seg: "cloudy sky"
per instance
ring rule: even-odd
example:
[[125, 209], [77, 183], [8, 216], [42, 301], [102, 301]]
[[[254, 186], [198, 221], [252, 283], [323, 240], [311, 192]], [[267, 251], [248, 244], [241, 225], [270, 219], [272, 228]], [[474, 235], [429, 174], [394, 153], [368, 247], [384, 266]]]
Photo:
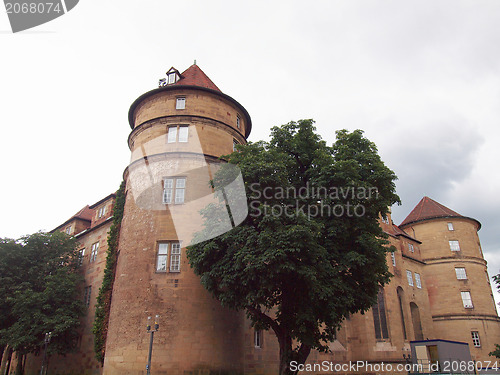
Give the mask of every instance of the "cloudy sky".
[[216, 1], [187, 0], [175, 3], [167, 1], [83, 0], [69, 13], [53, 21], [24, 32], [12, 34], [6, 13], [0, 14], [0, 78], [2, 146], [0, 152], [2, 179], [0, 186], [0, 237], [17, 237], [40, 230], [51, 230], [87, 204], [92, 204], [117, 189], [130, 156], [126, 141], [130, 130], [126, 117], [130, 104], [141, 94], [152, 89], [172, 65], [183, 72], [195, 60], [220, 89], [244, 105], [253, 119], [252, 141], [268, 138], [270, 127], [303, 118], [313, 118], [322, 137], [330, 143], [334, 141], [336, 128], [361, 129], [377, 144], [384, 162], [400, 176], [397, 186], [403, 205], [393, 209], [395, 222], [399, 224], [425, 194], [462, 214], [476, 218], [483, 224], [480, 235], [490, 275], [500, 272], [500, 247], [498, 236], [500, 221], [500, 177], [497, 169], [500, 158], [500, 47], [500, 1], [393, 0], [295, 1]]

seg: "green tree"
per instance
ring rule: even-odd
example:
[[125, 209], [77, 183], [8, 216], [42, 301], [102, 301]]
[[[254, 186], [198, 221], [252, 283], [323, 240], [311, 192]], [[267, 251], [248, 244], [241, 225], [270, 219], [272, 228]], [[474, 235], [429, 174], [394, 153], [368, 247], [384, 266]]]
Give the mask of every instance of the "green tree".
[[[249, 214], [242, 224], [213, 239], [188, 247], [187, 254], [191, 265], [205, 287], [224, 305], [237, 310], [244, 310], [256, 329], [273, 329], [279, 343], [280, 351], [280, 374], [291, 374], [290, 361], [304, 364], [312, 348], [326, 353], [342, 322], [349, 314], [366, 311], [375, 303], [379, 287], [387, 283], [391, 275], [386, 264], [387, 240], [378, 223], [379, 215], [385, 216], [392, 204], [400, 202], [395, 192], [395, 174], [381, 162], [375, 145], [363, 136], [363, 131], [337, 131], [337, 141], [330, 147], [316, 134], [312, 120], [302, 120], [273, 128], [270, 142], [249, 143], [227, 157], [228, 165], [238, 165], [244, 178]], [[211, 204], [203, 210], [205, 225], [198, 238], [211, 238], [210, 233], [221, 233], [222, 217], [226, 202], [236, 199], [226, 190], [220, 204]], [[225, 186], [234, 179], [235, 169], [222, 166], [212, 182], [216, 186]]]
[[[0, 345], [8, 345], [22, 357], [27, 354], [40, 352], [46, 331], [53, 333], [48, 353], [65, 354], [74, 349], [78, 338], [77, 332], [84, 309], [78, 286], [81, 276], [78, 271], [79, 263], [76, 239], [60, 232], [48, 233], [39, 232], [16, 240], [8, 239], [0, 239], [0, 297], [3, 303], [0, 309]], [[23, 369], [19, 363], [17, 373], [22, 373]]]

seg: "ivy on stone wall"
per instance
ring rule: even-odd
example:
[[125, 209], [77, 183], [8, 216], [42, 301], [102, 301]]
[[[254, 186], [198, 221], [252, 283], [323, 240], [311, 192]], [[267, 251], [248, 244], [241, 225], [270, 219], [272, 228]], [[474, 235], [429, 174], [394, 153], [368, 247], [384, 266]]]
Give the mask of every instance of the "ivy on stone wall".
[[120, 186], [119, 190], [117, 191], [113, 214], [113, 222], [110, 228], [107, 240], [108, 244], [107, 256], [102, 285], [98, 293], [95, 315], [94, 325], [92, 331], [94, 335], [94, 349], [97, 361], [104, 363], [105, 350], [105, 346], [107, 335], [113, 284], [114, 282], [121, 221], [122, 221], [125, 201], [125, 181], [123, 181]]

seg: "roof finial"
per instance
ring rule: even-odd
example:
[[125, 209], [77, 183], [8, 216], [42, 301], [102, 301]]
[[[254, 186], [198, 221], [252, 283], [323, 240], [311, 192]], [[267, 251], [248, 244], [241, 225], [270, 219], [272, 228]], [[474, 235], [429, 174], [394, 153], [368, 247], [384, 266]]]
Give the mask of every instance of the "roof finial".
[[194, 65], [197, 65], [196, 60], [195, 58], [194, 61]]

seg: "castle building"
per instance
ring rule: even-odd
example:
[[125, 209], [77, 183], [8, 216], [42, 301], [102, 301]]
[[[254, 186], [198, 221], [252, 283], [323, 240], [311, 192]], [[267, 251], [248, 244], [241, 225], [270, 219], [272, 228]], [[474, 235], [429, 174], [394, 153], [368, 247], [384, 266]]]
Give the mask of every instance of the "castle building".
[[[146, 374], [150, 336], [146, 331], [147, 316], [160, 315], [159, 328], [154, 337], [151, 372], [155, 374], [276, 374], [279, 363], [279, 347], [273, 332], [254, 331], [244, 313], [227, 310], [207, 292], [189, 266], [184, 249], [203, 224], [198, 212], [216, 197], [209, 182], [218, 168], [221, 156], [231, 153], [236, 145], [245, 143], [252, 129], [251, 118], [243, 106], [220, 90], [195, 63], [182, 73], [172, 67], [157, 88], [142, 95], [134, 101], [129, 112], [131, 161], [124, 174], [126, 197], [119, 239], [119, 248], [110, 309], [104, 363], [99, 363], [94, 356], [92, 327], [97, 293], [102, 283], [106, 257], [107, 241], [116, 195], [112, 194], [85, 208], [55, 229], [78, 237], [81, 247], [82, 272], [86, 280], [81, 293], [89, 312], [82, 322], [81, 337], [77, 352], [63, 357], [52, 357], [49, 364], [49, 374]], [[459, 214], [425, 196], [399, 227], [393, 223], [390, 214], [379, 221], [395, 251], [387, 255], [389, 270], [394, 276], [388, 285], [380, 289], [377, 302], [369, 313], [352, 315], [346, 320], [327, 354], [312, 352], [307, 363], [360, 361], [404, 364], [412, 351], [411, 343], [441, 340], [466, 344], [474, 361], [492, 360], [488, 354], [500, 340], [500, 325], [477, 232], [482, 225], [476, 220]], [[27, 374], [38, 373], [41, 356], [29, 356], [26, 365]], [[229, 229], [238, 223], [227, 222], [222, 226]]]

